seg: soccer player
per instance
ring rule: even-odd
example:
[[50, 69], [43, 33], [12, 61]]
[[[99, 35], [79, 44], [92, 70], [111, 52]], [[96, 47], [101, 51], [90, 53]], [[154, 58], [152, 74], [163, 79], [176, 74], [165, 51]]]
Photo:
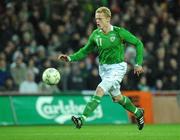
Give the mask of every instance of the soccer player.
[[76, 127], [77, 128], [81, 128], [85, 121], [87, 117], [91, 115], [92, 112], [96, 109], [100, 102], [105, 92], [108, 92], [111, 96], [114, 102], [119, 104], [123, 106], [127, 110], [135, 115], [137, 121], [138, 129], [141, 130], [144, 125], [144, 110], [133, 105], [129, 98], [121, 94], [120, 89], [120, 84], [126, 72], [127, 68], [127, 64], [124, 60], [124, 49], [125, 47], [124, 42], [130, 43], [136, 47], [136, 64], [134, 67], [134, 73], [138, 75], [143, 72], [142, 64], [143, 60], [143, 45], [141, 41], [128, 31], [124, 28], [111, 25], [110, 21], [111, 19], [111, 11], [106, 7], [101, 7], [96, 10], [95, 17], [96, 23], [98, 28], [94, 30], [90, 36], [86, 45], [78, 51], [71, 55], [60, 54], [58, 57], [60, 60], [68, 62], [77, 61], [82, 59], [86, 57], [89, 53], [93, 52], [94, 48], [96, 47], [98, 51], [99, 61], [99, 73], [102, 80], [97, 87], [94, 95], [91, 99], [87, 104], [81, 116], [79, 117], [72, 116], [72, 120]]

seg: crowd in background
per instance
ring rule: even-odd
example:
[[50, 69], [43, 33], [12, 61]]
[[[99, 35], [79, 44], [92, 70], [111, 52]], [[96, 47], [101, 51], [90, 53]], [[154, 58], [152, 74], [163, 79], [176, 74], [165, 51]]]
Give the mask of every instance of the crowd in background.
[[[86, 59], [79, 62], [67, 63], [57, 61], [57, 57], [60, 53], [71, 54], [84, 46], [87, 41], [88, 37], [96, 27], [94, 18], [95, 10], [100, 6], [106, 6], [110, 8], [112, 12], [112, 25], [124, 27], [141, 39], [144, 44], [144, 74], [138, 77], [133, 74], [133, 68], [135, 52], [135, 48], [129, 44], [125, 44], [127, 49], [126, 54], [129, 68], [121, 86], [121, 90], [179, 90], [180, 88], [180, 28], [180, 0], [155, 0], [151, 1], [141, 0], [99, 0], [95, 1], [89, 0], [27, 0], [23, 1], [19, 0], [7, 0], [0, 3], [0, 91], [18, 91], [21, 93], [55, 92], [69, 90], [94, 90], [101, 80], [98, 74], [98, 61], [97, 54], [90, 54]], [[56, 86], [49, 86], [44, 84], [41, 80], [42, 72], [49, 67], [55, 67], [61, 72], [61, 82]]]

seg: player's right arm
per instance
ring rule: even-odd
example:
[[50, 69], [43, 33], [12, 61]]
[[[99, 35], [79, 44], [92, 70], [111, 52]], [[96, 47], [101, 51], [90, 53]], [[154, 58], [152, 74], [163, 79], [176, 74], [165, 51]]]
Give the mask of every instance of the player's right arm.
[[73, 54], [68, 56], [69, 55], [61, 54], [59, 55], [58, 58], [59, 59], [63, 61], [69, 62], [70, 61], [77, 61], [83, 59], [90, 53], [94, 50], [94, 48], [95, 44], [93, 39], [94, 31], [89, 38], [88, 41], [85, 46], [78, 51]]

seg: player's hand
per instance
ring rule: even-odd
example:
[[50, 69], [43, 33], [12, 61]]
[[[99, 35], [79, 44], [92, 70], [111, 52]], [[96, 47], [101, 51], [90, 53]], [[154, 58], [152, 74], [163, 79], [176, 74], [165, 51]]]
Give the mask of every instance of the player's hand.
[[137, 74], [138, 76], [142, 73], [144, 72], [143, 67], [139, 65], [138, 65], [134, 67], [134, 74]]
[[63, 60], [61, 61], [69, 62], [68, 56], [63, 54], [61, 54], [58, 56], [58, 60]]

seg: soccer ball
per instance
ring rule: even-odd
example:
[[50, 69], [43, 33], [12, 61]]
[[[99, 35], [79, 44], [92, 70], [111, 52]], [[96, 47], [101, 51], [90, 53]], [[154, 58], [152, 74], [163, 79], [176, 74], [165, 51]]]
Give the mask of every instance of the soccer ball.
[[61, 78], [60, 74], [58, 70], [54, 68], [48, 68], [43, 72], [42, 77], [43, 82], [49, 85], [54, 85], [58, 84]]

